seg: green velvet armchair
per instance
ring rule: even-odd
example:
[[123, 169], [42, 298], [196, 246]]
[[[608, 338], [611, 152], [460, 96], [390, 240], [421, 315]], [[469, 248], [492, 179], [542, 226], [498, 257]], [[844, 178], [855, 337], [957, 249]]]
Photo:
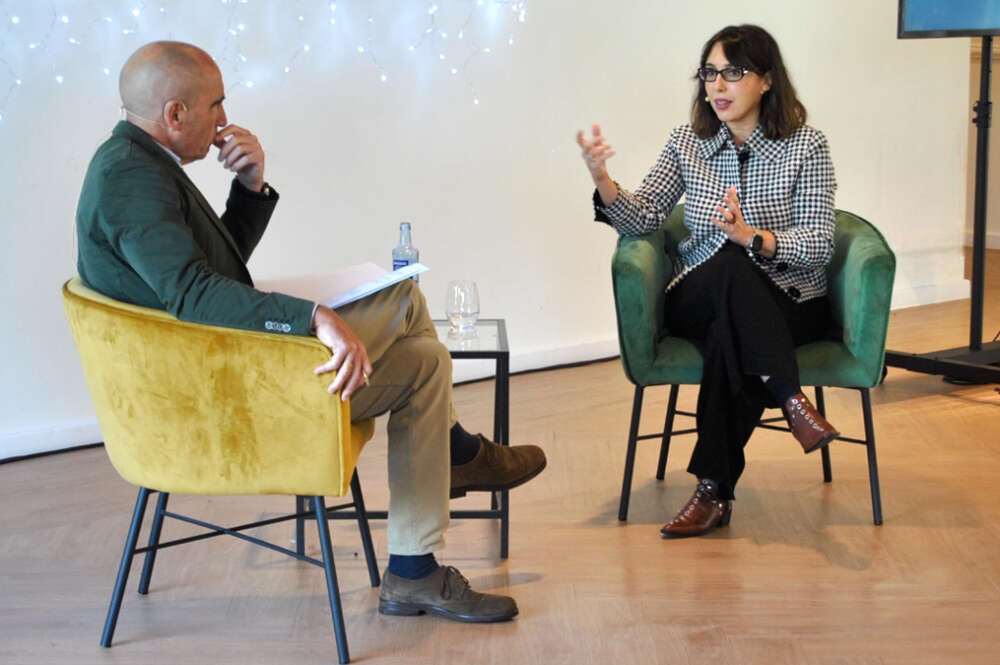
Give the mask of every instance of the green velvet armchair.
[[[683, 205], [678, 205], [660, 229], [644, 236], [620, 237], [612, 261], [612, 275], [622, 362], [626, 375], [635, 387], [618, 519], [626, 521], [637, 441], [655, 438], [662, 439], [656, 477], [663, 480], [671, 436], [696, 432], [693, 428], [674, 430], [674, 415], [694, 416], [676, 409], [679, 384], [700, 384], [703, 359], [694, 344], [685, 339], [671, 336], [664, 323], [664, 289], [670, 278], [677, 245], [688, 233], [683, 221]], [[827, 268], [828, 288], [837, 329], [834, 339], [813, 342], [797, 348], [801, 385], [815, 387], [817, 409], [824, 413], [823, 386], [859, 389], [865, 424], [865, 439], [841, 436], [837, 439], [864, 445], [867, 449], [874, 524], [883, 523], [869, 389], [878, 384], [883, 376], [885, 343], [896, 258], [877, 229], [864, 219], [845, 211], [836, 211], [835, 252]], [[645, 386], [671, 385], [663, 433], [638, 435], [638, 427]], [[822, 450], [823, 480], [832, 481], [829, 447]], [[788, 430], [772, 423], [784, 420], [780, 417], [761, 420], [763, 428]]]
[[[63, 285], [63, 301], [110, 460], [123, 479], [140, 487], [101, 640], [102, 647], [110, 647], [134, 555], [146, 553], [138, 593], [147, 594], [157, 550], [226, 533], [324, 568], [340, 662], [347, 663], [349, 656], [327, 518], [330, 511], [353, 507], [358, 522], [372, 587], [380, 581], [355, 463], [364, 445], [373, 435], [374, 421], [350, 422], [350, 405], [324, 391], [329, 378], [312, 374], [311, 369], [329, 358], [329, 352], [315, 339], [240, 330], [182, 322], [167, 313], [115, 301], [87, 288], [77, 277]], [[177, 492], [191, 494], [283, 494], [295, 496], [296, 513], [239, 526], [222, 527], [167, 510], [168, 496]], [[296, 551], [289, 550], [245, 534], [248, 530], [286, 520], [296, 520]], [[159, 541], [165, 516], [207, 528], [206, 533], [167, 542]], [[304, 555], [304, 525], [306, 518], [316, 518], [322, 561]], [[137, 544], [150, 495], [159, 494], [146, 548]], [[354, 501], [327, 509], [323, 496], [341, 496], [350, 491]]]

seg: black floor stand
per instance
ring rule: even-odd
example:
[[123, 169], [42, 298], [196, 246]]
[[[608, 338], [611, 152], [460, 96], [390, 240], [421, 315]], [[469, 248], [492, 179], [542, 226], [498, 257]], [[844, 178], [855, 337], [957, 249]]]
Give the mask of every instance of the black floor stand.
[[980, 81], [980, 96], [973, 108], [975, 115], [973, 122], [977, 127], [973, 244], [970, 329], [969, 346], [918, 354], [887, 350], [885, 358], [886, 365], [923, 373], [942, 375], [946, 378], [972, 383], [1000, 383], [1000, 343], [992, 342], [984, 344], [982, 340], [986, 235], [986, 216], [989, 140], [992, 106], [990, 99], [992, 52], [992, 36], [983, 36]]

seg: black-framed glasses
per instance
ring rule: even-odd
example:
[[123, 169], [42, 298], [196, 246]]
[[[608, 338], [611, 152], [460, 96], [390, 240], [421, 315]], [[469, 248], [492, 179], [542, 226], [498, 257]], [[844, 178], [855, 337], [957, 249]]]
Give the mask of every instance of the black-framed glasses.
[[697, 70], [696, 74], [698, 78], [705, 82], [714, 82], [720, 73], [724, 81], [731, 82], [736, 82], [741, 80], [745, 75], [753, 70], [746, 68], [733, 66], [729, 66], [720, 70], [713, 67], [702, 67]]

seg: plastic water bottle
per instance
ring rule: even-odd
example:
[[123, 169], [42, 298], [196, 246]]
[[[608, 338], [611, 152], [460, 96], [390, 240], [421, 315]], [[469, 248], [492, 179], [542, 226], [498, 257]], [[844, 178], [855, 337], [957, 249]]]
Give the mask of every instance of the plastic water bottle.
[[[392, 265], [394, 270], [419, 262], [419, 250], [412, 245], [411, 240], [411, 226], [410, 222], [400, 222], [400, 240], [398, 245], [392, 251]], [[418, 276], [413, 276], [414, 281], [419, 282]]]

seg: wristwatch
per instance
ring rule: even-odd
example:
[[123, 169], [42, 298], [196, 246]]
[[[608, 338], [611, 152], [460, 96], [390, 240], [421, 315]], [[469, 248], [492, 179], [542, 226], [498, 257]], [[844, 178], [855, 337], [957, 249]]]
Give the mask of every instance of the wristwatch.
[[758, 231], [754, 230], [754, 234], [748, 246], [753, 252], [758, 253], [761, 251], [763, 244], [763, 238], [762, 234]]

